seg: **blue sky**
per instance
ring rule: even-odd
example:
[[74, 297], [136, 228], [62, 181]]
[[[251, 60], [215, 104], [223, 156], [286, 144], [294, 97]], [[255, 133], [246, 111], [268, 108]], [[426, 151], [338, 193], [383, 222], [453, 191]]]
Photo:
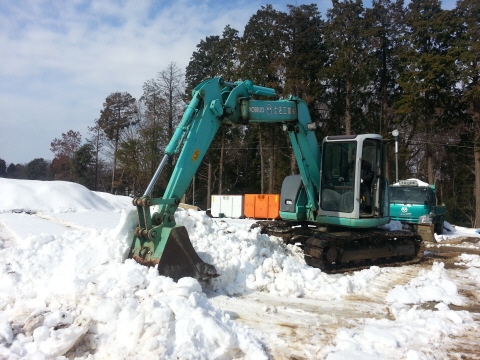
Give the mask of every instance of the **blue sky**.
[[[53, 154], [50, 150], [50, 142], [70, 130], [80, 131], [85, 139], [87, 127], [93, 125], [107, 96], [114, 92], [125, 91], [138, 99], [142, 94], [142, 85], [173, 62], [184, 71], [197, 44], [207, 36], [220, 35], [227, 24], [241, 32], [249, 18], [263, 5], [271, 3], [276, 10], [286, 11], [286, 4], [309, 4], [315, 1], [292, 1], [222, 0], [202, 1], [180, 0], [56, 0], [16, 1], [0, 0], [0, 157], [8, 164], [26, 163], [36, 158], [53, 159]], [[316, 2], [323, 18], [331, 5], [330, 0]], [[448, 9], [454, 8], [455, 0], [443, 1], [443, 8]]]

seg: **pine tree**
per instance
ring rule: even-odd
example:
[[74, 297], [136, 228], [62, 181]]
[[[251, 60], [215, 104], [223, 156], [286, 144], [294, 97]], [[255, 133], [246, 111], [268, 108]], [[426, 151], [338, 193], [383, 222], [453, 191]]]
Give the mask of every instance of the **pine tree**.
[[220, 36], [216, 35], [206, 37], [205, 40], [201, 40], [199, 44], [196, 46], [197, 50], [193, 53], [189, 63], [186, 69], [185, 76], [186, 87], [185, 90], [185, 101], [190, 102], [191, 94], [194, 88], [206, 80], [220, 75], [214, 65], [216, 53], [215, 49], [220, 40]]
[[332, 0], [333, 7], [327, 11], [327, 23], [325, 29], [326, 46], [330, 56], [328, 68], [320, 70], [320, 75], [328, 88], [329, 100], [329, 110], [330, 116], [328, 127], [329, 133], [344, 134], [360, 133], [364, 132], [362, 128], [365, 122], [363, 110], [362, 91], [366, 90], [367, 80], [366, 23], [364, 19], [364, 8], [361, 0]]
[[455, 13], [455, 19], [461, 19], [461, 30], [460, 35], [456, 40], [455, 48], [458, 55], [458, 63], [463, 93], [463, 101], [467, 116], [465, 127], [465, 134], [470, 138], [470, 144], [473, 144], [473, 161], [474, 165], [472, 170], [474, 174], [475, 215], [472, 226], [478, 227], [480, 223], [480, 34], [479, 30], [480, 26], [480, 4], [478, 1], [466, 0], [461, 0], [457, 2], [457, 7]]
[[284, 49], [282, 45], [285, 39], [281, 25], [284, 21], [285, 13], [277, 11], [270, 4], [262, 7], [255, 14], [251, 16], [245, 28], [238, 47], [239, 57], [239, 74], [242, 79], [248, 79], [261, 86], [271, 87], [281, 91], [281, 85], [284, 81], [284, 69], [282, 65]]
[[16, 176], [16, 166], [12, 163], [11, 162], [7, 169], [7, 177], [10, 178], [15, 178]]
[[[405, 14], [403, 0], [373, 0], [372, 8], [366, 9], [365, 19], [368, 24], [367, 28], [368, 60], [369, 67], [368, 72], [369, 81], [372, 85], [372, 93], [365, 101], [369, 119], [369, 123], [373, 125], [369, 131], [381, 134], [385, 140], [392, 140], [391, 132], [398, 126], [395, 122], [393, 103], [399, 99], [399, 89], [396, 81], [399, 75], [399, 67], [397, 50], [405, 29], [404, 20]], [[389, 156], [387, 156], [386, 170], [387, 176], [392, 174], [391, 168], [394, 168], [393, 160], [394, 160], [393, 146], [388, 146]], [[389, 179], [396, 179], [393, 174]]]
[[115, 92], [109, 95], [103, 105], [98, 123], [104, 132], [107, 139], [111, 142], [113, 150], [113, 164], [112, 175], [111, 192], [114, 193], [114, 189], [116, 189], [116, 183], [117, 151], [123, 135], [126, 129], [137, 124], [138, 122], [138, 112], [135, 99], [128, 93]]
[[4, 160], [0, 158], [0, 177], [6, 177], [7, 173], [7, 168], [5, 160]]
[[90, 189], [94, 189], [95, 173], [95, 151], [93, 145], [89, 143], [85, 143], [74, 153], [72, 164], [73, 162], [72, 170], [73, 180], [78, 183]]
[[[239, 78], [251, 80], [257, 85], [274, 88], [280, 96], [283, 92], [283, 87], [286, 82], [285, 55], [288, 37], [286, 32], [287, 22], [287, 13], [275, 10], [270, 4], [262, 7], [250, 17], [239, 43]], [[242, 145], [250, 156], [249, 166], [244, 170], [249, 180], [248, 186], [252, 193], [263, 193], [272, 191], [276, 187], [275, 174], [279, 167], [278, 158], [278, 143], [288, 142], [288, 139], [278, 126], [270, 125], [250, 124], [247, 129], [242, 133], [246, 135]]]
[[42, 158], [36, 158], [27, 164], [25, 170], [25, 178], [29, 180], [48, 180], [48, 163]]
[[[434, 162], [441, 163], [442, 148], [434, 145], [436, 143], [446, 143], [445, 131], [455, 123], [450, 109], [455, 108], [455, 90], [457, 79], [455, 65], [455, 58], [451, 50], [453, 40], [455, 35], [453, 14], [449, 11], [442, 10], [438, 0], [414, 0], [409, 4], [405, 20], [407, 28], [400, 51], [400, 60], [402, 64], [402, 68], [398, 81], [402, 91], [400, 98], [396, 103], [396, 113], [403, 117], [403, 128], [407, 132], [406, 136], [414, 147], [419, 156], [411, 159], [410, 165], [415, 168], [417, 175], [424, 174], [423, 180], [432, 183], [441, 176]], [[439, 132], [439, 128], [443, 129], [443, 133]]]

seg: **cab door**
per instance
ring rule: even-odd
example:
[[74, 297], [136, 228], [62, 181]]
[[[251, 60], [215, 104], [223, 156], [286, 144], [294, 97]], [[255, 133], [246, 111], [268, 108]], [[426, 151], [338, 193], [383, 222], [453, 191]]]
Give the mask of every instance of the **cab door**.
[[[361, 194], [360, 217], [382, 217], [388, 214], [388, 184], [385, 178], [385, 146], [381, 140], [373, 138], [367, 138], [363, 141], [362, 150], [362, 162], [361, 187]], [[367, 168], [371, 165], [370, 169]]]

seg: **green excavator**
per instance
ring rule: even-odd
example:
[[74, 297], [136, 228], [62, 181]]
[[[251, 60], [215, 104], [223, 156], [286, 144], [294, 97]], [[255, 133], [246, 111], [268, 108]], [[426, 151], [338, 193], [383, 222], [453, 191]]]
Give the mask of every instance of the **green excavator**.
[[[385, 148], [381, 135], [373, 134], [326, 136], [320, 147], [315, 136], [316, 123], [312, 122], [306, 103], [302, 100], [292, 96], [284, 100], [275, 100], [276, 93], [273, 89], [254, 85], [250, 80], [230, 82], [216, 77], [200, 83], [193, 91], [192, 99], [165, 150], [165, 154], [143, 196], [132, 199], [138, 211], [138, 224], [129, 257], [146, 266], [157, 266], [159, 273], [177, 280], [187, 276], [203, 281], [218, 276], [215, 266], [205, 263], [196, 253], [185, 227], [176, 224], [174, 215], [205, 154], [222, 124], [279, 123], [289, 136], [300, 174], [286, 177], [283, 182], [280, 197], [280, 220], [262, 221], [253, 225], [260, 227], [262, 233], [281, 237], [287, 243], [296, 244], [304, 250], [306, 264], [329, 272], [354, 270], [376, 265], [394, 265], [417, 262], [423, 254], [423, 238], [412, 232], [383, 230], [381, 226], [390, 222], [389, 209], [388, 182], [385, 176]], [[175, 155], [179, 155], [163, 196], [159, 198], [150, 197], [153, 189], [168, 160]]]

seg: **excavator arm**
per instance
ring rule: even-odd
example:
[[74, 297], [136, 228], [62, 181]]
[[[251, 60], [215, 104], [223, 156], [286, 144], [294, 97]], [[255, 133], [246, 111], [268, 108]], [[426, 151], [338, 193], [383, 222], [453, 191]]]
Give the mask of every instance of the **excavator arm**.
[[[272, 97], [276, 95], [274, 89], [254, 85], [250, 80], [231, 83], [219, 78], [213, 78], [202, 83], [193, 90], [192, 99], [165, 150], [164, 156], [143, 196], [133, 199], [133, 203], [137, 208], [139, 225], [136, 229], [129, 257], [146, 266], [157, 266], [160, 274], [171, 277], [175, 280], [187, 276], [203, 280], [218, 276], [214, 267], [203, 262], [193, 248], [185, 228], [176, 224], [174, 215], [182, 198], [185, 193], [222, 123], [247, 124], [251, 122], [262, 123], [284, 123], [283, 127], [289, 134], [297, 161], [302, 180], [308, 199], [307, 210], [309, 219], [314, 220], [318, 211], [318, 205], [320, 151], [313, 129], [309, 113], [305, 102], [292, 96], [287, 100], [252, 100], [252, 96]], [[168, 161], [175, 155], [179, 155], [162, 199], [152, 198], [151, 194], [156, 182]], [[152, 213], [152, 205], [156, 210]]]

